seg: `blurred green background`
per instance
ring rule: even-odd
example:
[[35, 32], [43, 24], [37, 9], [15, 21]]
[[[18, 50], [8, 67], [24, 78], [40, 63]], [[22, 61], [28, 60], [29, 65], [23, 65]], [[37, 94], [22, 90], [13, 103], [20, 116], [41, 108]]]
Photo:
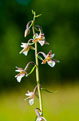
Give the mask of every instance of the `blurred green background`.
[[[44, 92], [43, 91], [44, 103], [45, 101], [44, 107], [45, 117], [50, 121], [79, 121], [78, 112], [79, 114], [79, 74], [78, 70], [79, 66], [79, 55], [78, 57], [79, 50], [79, 46], [78, 48], [79, 42], [79, 1], [77, 0], [23, 0], [0, 0], [0, 71], [0, 110], [0, 121], [14, 121], [12, 120], [18, 121], [16, 120], [23, 121], [29, 121], [33, 120], [35, 116], [34, 109], [38, 104], [37, 105], [38, 100], [36, 98], [36, 103], [33, 108], [28, 105], [28, 103], [24, 102], [24, 95], [28, 88], [31, 92], [36, 84], [35, 79], [35, 72], [31, 74], [31, 76], [27, 78], [23, 78], [21, 83], [19, 84], [14, 77], [16, 75], [15, 70], [15, 66], [21, 67], [24, 68], [27, 63], [31, 60], [34, 60], [34, 52], [30, 51], [27, 57], [26, 58], [23, 54], [19, 55], [19, 51], [21, 50], [21, 42], [27, 42], [30, 36], [26, 38], [24, 38], [24, 33], [26, 26], [27, 22], [33, 18], [33, 16], [31, 12], [32, 9], [36, 11], [37, 15], [41, 13], [43, 15], [36, 20], [36, 24], [42, 26], [46, 39], [50, 44], [49, 46], [46, 45], [42, 47], [38, 44], [38, 47], [39, 51], [43, 51], [47, 53], [51, 50], [55, 53], [55, 58], [60, 60], [60, 63], [58, 64], [53, 68], [49, 67], [47, 64], [43, 65], [42, 66], [40, 60], [39, 62], [40, 80], [42, 86], [47, 88], [50, 90], [59, 90], [54, 94], [48, 94]], [[30, 71], [31, 67], [30, 68], [28, 71]], [[48, 99], [45, 97], [49, 97]]]

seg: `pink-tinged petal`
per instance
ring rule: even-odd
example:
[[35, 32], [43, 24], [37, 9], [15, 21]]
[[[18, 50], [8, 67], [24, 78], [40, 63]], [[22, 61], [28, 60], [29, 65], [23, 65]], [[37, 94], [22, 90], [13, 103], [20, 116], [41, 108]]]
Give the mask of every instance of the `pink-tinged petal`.
[[22, 45], [21, 46], [22, 48], [26, 48], [28, 45], [28, 43], [21, 43]]
[[17, 70], [24, 70], [21, 68], [16, 66]]
[[55, 55], [56, 54], [51, 54], [50, 56], [52, 59]]
[[29, 99], [30, 98], [28, 97], [23, 100], [25, 101]]
[[32, 96], [33, 94], [33, 92], [29, 92], [29, 91], [24, 95], [28, 96]]
[[45, 41], [41, 41], [43, 40], [37, 42], [41, 43], [40, 44], [42, 47], [45, 43]]
[[34, 98], [33, 98], [29, 100], [29, 104], [32, 105], [34, 104]]
[[27, 28], [24, 33], [24, 37], [28, 37], [27, 36], [30, 32], [29, 28]]
[[51, 61], [47, 61], [48, 65], [52, 67], [56, 66], [55, 65], [55, 61], [49, 60]]

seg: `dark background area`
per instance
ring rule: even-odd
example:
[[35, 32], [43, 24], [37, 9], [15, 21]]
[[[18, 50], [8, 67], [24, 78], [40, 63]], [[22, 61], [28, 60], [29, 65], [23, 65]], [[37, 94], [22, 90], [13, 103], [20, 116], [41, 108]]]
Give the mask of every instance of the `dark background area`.
[[[27, 41], [31, 36], [24, 38], [24, 32], [26, 27], [26, 23], [33, 18], [33, 16], [31, 12], [32, 8], [38, 14], [42, 13], [42, 16], [37, 19], [36, 24], [42, 26], [46, 39], [50, 44], [49, 46], [46, 45], [42, 47], [38, 44], [38, 49], [47, 53], [51, 50], [55, 53], [55, 58], [60, 60], [60, 63], [58, 64], [53, 68], [49, 67], [47, 64], [43, 65], [42, 66], [40, 61], [39, 61], [40, 81], [45, 84], [55, 83], [59, 84], [69, 83], [73, 83], [78, 82], [79, 78], [78, 67], [79, 69], [79, 53], [78, 55], [79, 49], [79, 1], [77, 0], [59, 0], [10, 0], [12, 1], [6, 0], [0, 0], [0, 89], [16, 87], [19, 86], [14, 76], [16, 75], [15, 70], [15, 66], [21, 67], [24, 68], [27, 63], [31, 60], [34, 60], [34, 50], [33, 52], [29, 52], [28, 56], [24, 56], [23, 54], [19, 55], [19, 51], [21, 50], [20, 44], [21, 46], [21, 42], [27, 42]], [[29, 83], [34, 84], [35, 82], [35, 74], [34, 72], [27, 78], [23, 78], [21, 84], [25, 84]]]

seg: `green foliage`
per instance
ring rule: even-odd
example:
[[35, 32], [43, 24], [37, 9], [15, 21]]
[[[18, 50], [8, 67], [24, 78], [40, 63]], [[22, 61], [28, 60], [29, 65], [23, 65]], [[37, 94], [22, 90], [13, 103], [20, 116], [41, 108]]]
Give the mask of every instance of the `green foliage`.
[[50, 91], [45, 88], [41, 88], [41, 90], [45, 90], [44, 91], [49, 93], [53, 93], [54, 92]]
[[26, 76], [28, 76], [33, 72], [36, 67], [36, 64], [31, 70]]
[[38, 54], [38, 58], [43, 61], [43, 58], [39, 55]]

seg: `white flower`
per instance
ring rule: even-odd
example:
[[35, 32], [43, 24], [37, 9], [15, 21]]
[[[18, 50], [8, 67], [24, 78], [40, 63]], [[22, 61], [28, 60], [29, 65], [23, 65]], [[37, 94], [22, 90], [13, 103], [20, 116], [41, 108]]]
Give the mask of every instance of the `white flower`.
[[43, 33], [40, 33], [39, 36], [36, 32], [35, 39], [33, 41], [34, 43], [39, 42], [42, 47], [45, 43], [45, 37]]
[[48, 51], [50, 52], [46, 55], [44, 52], [40, 52], [37, 54], [42, 54], [43, 55], [45, 59], [43, 60], [41, 64], [45, 64], [47, 62], [49, 66], [54, 67], [57, 61], [58, 62], [60, 61], [52, 58], [56, 55], [51, 53], [53, 52], [52, 51]]
[[25, 98], [25, 101], [29, 99], [29, 104], [32, 105], [34, 104], [34, 99], [36, 95], [37, 86], [35, 87], [33, 92], [27, 91], [27, 93], [25, 95], [29, 97]]
[[30, 43], [20, 43], [22, 44], [21, 47], [24, 48], [20, 51], [20, 55], [22, 52], [26, 57], [27, 55], [29, 50], [31, 49], [35, 50], [34, 49], [33, 47], [28, 44]]
[[52, 54], [52, 51], [48, 51], [50, 52], [45, 56], [45, 58], [42, 62], [42, 64], [45, 64], [47, 62], [49, 66], [54, 67], [57, 61], [58, 63], [59, 61], [60, 60], [52, 59], [55, 55], [56, 54]]
[[29, 97], [25, 98], [25, 102], [28, 98], [29, 100], [29, 104], [32, 105], [34, 104], [34, 100], [35, 94], [36, 93], [32, 92], [27, 91], [27, 93], [25, 95]]
[[26, 71], [21, 68], [17, 67], [16, 66], [17, 70], [14, 71], [19, 72], [21, 72], [14, 77], [16, 78], [18, 82], [21, 82], [21, 79], [27, 74]]
[[28, 76], [27, 71], [28, 68], [30, 64], [35, 64], [33, 63], [35, 62], [31, 61], [28, 63], [27, 64], [24, 69], [22, 68], [16, 67], [17, 69], [15, 71], [20, 73], [16, 75], [15, 77], [19, 83], [20, 81], [21, 83], [21, 79], [25, 76], [27, 77]]

